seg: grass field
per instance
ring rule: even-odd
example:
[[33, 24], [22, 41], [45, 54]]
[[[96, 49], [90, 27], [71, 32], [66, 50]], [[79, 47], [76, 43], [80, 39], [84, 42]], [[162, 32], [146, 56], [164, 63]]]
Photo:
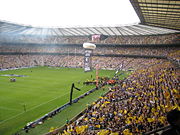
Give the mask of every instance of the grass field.
[[[56, 68], [40, 67], [31, 68], [14, 70], [4, 71], [0, 71], [0, 131], [0, 135], [10, 135], [14, 133], [24, 127], [28, 122], [33, 121], [41, 117], [47, 113], [60, 106], [68, 102], [69, 100], [69, 94], [71, 85], [74, 81], [76, 87], [81, 88], [81, 91], [74, 91], [73, 98], [75, 98], [95, 87], [93, 85], [89, 86], [82, 85], [82, 82], [88, 79], [91, 79], [91, 74], [95, 79], [95, 71], [91, 72], [84, 73], [82, 69]], [[9, 79], [13, 77], [1, 76], [6, 74], [26, 75], [26, 77], [16, 77], [17, 81], [15, 82], [10, 82]], [[115, 71], [100, 70], [99, 72], [99, 76], [113, 76]], [[95, 101], [101, 93], [101, 92], [94, 94]], [[79, 112], [75, 112], [68, 116], [69, 118], [78, 113]], [[90, 99], [86, 99], [83, 103], [92, 101], [91, 97]], [[77, 107], [77, 111], [81, 111], [83, 109], [83, 105], [79, 110]], [[80, 84], [77, 83], [80, 81]]]

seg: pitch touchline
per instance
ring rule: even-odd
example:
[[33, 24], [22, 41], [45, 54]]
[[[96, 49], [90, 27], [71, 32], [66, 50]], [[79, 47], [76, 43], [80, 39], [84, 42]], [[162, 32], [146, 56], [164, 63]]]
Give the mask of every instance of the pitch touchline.
[[[55, 98], [43, 103], [36, 106], [26, 111], [27, 112], [33, 110], [38, 107], [48, 103], [61, 97], [68, 94], [68, 93], [65, 94]], [[15, 118], [20, 115], [25, 113], [26, 112], [21, 112], [23, 113], [20, 113], [7, 119], [2, 121], [1, 123], [0, 121], [0, 125], [5, 122], [14, 118]]]

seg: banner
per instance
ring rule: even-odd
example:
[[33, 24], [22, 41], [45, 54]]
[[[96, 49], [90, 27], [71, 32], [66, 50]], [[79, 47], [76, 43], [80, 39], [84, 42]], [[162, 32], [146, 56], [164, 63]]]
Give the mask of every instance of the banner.
[[90, 71], [91, 71], [91, 65], [92, 67], [91, 62], [91, 60], [92, 50], [88, 49], [85, 49], [85, 53], [83, 54], [85, 54], [84, 59], [84, 70], [85, 72]]
[[100, 40], [101, 35], [92, 35], [92, 42], [95, 42]]

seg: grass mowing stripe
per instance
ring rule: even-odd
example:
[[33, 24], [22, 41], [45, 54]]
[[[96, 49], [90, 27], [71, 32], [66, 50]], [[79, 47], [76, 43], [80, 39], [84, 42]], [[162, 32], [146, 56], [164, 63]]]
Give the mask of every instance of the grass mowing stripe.
[[[65, 94], [55, 98], [43, 103], [38, 105], [31, 108], [26, 111], [27, 112], [35, 109], [38, 107], [46, 104], [59, 98], [68, 94], [68, 93]], [[18, 114], [14, 116], [13, 116], [8, 119], [4, 120], [0, 122], [0, 125], [7, 121], [17, 117], [18, 116], [24, 113], [26, 112], [24, 112]]]

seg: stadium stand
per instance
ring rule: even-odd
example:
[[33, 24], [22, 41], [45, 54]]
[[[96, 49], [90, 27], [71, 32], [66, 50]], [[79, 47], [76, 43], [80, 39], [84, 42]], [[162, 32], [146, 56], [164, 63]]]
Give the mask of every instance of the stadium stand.
[[[83, 67], [84, 63], [83, 58], [84, 52], [83, 48], [77, 45], [72, 46], [68, 47], [57, 46], [38, 46], [24, 45], [26, 46], [20, 45], [1, 45], [0, 50], [1, 50], [0, 55], [1, 59], [0, 63], [1, 65], [0, 69], [11, 68], [15, 68], [27, 66], [36, 66], [38, 65], [66, 67]], [[94, 68], [97, 64], [99, 64], [101, 68], [108, 69], [117, 69], [121, 64], [122, 63], [127, 66], [125, 67], [127, 71], [128, 68], [132, 68], [136, 69], [141, 67], [150, 63], [150, 61], [155, 61], [154, 59], [150, 59], [144, 58], [142, 57], [144, 56], [163, 56], [175, 59], [176, 59], [177, 62], [179, 59], [179, 47], [157, 47], [159, 48], [151, 47], [103, 47], [99, 46], [94, 52], [93, 63], [92, 63]], [[110, 56], [113, 55], [127, 55], [126, 57], [122, 57], [120, 57], [122, 58]], [[139, 56], [143, 58], [135, 58], [138, 56]]]
[[77, 120], [71, 124], [66, 126], [66, 129], [61, 133], [65, 134], [69, 133], [76, 134], [114, 134], [125, 135], [146, 133], [168, 125], [166, 118], [166, 113], [172, 109], [179, 108], [179, 94], [178, 75], [179, 69], [174, 68], [172, 64], [168, 62], [164, 62], [147, 67], [149, 68], [137, 70], [124, 81], [116, 86], [110, 88], [110, 92], [104, 97], [100, 97], [101, 99], [99, 102], [93, 103], [91, 107], [87, 108], [85, 114]]

